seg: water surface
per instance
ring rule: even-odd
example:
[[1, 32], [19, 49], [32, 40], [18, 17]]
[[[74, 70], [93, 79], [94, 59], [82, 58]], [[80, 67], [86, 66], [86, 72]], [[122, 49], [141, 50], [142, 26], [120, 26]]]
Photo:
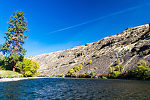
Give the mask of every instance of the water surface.
[[86, 100], [90, 99], [95, 100], [101, 99], [99, 100], [146, 100], [150, 99], [150, 81], [146, 81], [128, 80], [110, 80], [90, 79], [76, 79], [56, 78], [41, 78], [39, 79], [33, 79], [25, 80], [10, 82], [0, 82], [0, 97], [1, 99], [20, 100], [24, 100], [31, 99], [29, 100], [36, 99], [40, 100], [51, 99], [57, 99], [66, 100], [64, 99], [72, 100], [77, 99]]

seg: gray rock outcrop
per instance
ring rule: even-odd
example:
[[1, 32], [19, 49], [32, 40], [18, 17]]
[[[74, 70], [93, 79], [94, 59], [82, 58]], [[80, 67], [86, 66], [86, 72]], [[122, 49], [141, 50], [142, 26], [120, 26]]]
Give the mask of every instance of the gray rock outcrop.
[[[150, 28], [149, 24], [145, 24], [147, 25], [143, 25], [129, 28], [124, 31], [123, 32], [113, 36], [106, 37], [98, 41], [93, 43], [89, 43], [85, 45], [81, 46], [74, 47], [66, 50], [50, 53], [39, 55], [28, 57], [31, 59], [38, 61], [40, 65], [40, 67], [38, 71], [43, 75], [47, 75], [48, 76], [53, 75], [64, 74], [70, 69], [81, 64], [83, 65], [83, 69], [78, 72], [79, 73], [84, 73], [88, 70], [89, 71], [94, 71], [98, 74], [106, 73], [109, 72], [109, 68], [110, 66], [114, 66], [118, 58], [120, 60], [123, 65], [124, 71], [128, 70], [135, 66], [137, 61], [140, 59], [145, 59], [149, 64], [150, 62]], [[90, 64], [88, 64], [89, 59], [90, 60], [94, 61]]]

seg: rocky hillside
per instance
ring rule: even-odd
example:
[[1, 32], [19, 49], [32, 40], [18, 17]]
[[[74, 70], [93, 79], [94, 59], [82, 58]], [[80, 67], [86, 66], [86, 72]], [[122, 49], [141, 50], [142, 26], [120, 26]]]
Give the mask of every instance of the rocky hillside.
[[[110, 66], [114, 66], [116, 63], [117, 59], [119, 59], [121, 64], [123, 64], [123, 67], [124, 71], [128, 70], [135, 66], [136, 62], [140, 59], [145, 59], [149, 64], [150, 62], [150, 24], [145, 24], [147, 25], [143, 25], [129, 28], [124, 31], [123, 32], [113, 36], [106, 37], [98, 41], [93, 43], [89, 43], [85, 45], [81, 46], [74, 47], [66, 50], [50, 53], [39, 55], [28, 57], [39, 62], [40, 66], [39, 72], [44, 75], [53, 75], [64, 74], [70, 69], [81, 64], [83, 65], [83, 69], [78, 72], [79, 73], [84, 73], [87, 71], [89, 72], [94, 71], [98, 74], [106, 73], [109, 72], [109, 68]], [[88, 64], [89, 60], [93, 60], [91, 64]]]

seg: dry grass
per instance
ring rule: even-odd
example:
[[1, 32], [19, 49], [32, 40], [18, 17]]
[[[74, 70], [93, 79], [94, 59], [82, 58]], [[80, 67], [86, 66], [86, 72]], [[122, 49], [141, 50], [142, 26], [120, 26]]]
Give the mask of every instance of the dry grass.
[[0, 77], [5, 78], [16, 78], [23, 77], [23, 75], [17, 72], [15, 72], [7, 70], [0, 70]]

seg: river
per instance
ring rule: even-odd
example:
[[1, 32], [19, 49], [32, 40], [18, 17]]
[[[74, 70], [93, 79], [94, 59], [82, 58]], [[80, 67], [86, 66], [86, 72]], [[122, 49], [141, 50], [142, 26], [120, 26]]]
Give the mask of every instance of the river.
[[0, 82], [0, 99], [15, 100], [41, 100], [49, 100], [53, 99], [60, 100], [72, 100], [76, 99], [83, 100], [146, 100], [150, 99], [150, 81], [129, 80], [112, 80], [92, 79], [78, 79], [60, 78], [42, 78], [38, 79], [33, 79], [16, 81], [8, 82]]

